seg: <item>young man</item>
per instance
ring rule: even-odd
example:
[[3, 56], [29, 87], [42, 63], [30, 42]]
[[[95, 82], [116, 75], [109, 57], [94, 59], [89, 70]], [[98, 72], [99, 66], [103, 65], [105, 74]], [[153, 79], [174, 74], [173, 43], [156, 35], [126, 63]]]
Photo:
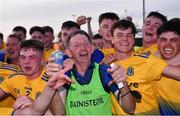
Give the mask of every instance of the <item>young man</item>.
[[54, 31], [52, 27], [48, 26], [43, 26], [42, 29], [44, 30], [45, 34], [45, 40], [46, 40], [44, 45], [45, 49], [53, 49], [53, 45], [54, 35]]
[[15, 26], [12, 31], [12, 33], [16, 35], [16, 36], [20, 38], [20, 41], [23, 40], [27, 39], [26, 38], [26, 33], [27, 33], [26, 29], [22, 26]]
[[135, 51], [139, 54], [140, 53], [148, 52], [148, 51], [152, 53], [153, 55], [156, 50], [157, 52], [157, 46], [156, 41], [157, 43], [157, 38], [158, 38], [156, 33], [158, 28], [164, 23], [167, 22], [167, 18], [163, 15], [157, 12], [150, 12], [147, 16], [145, 20], [145, 22], [142, 29], [143, 37], [143, 47], [139, 49], [138, 49]]
[[99, 17], [99, 33], [103, 38], [103, 46], [102, 51], [105, 55], [107, 54], [114, 53], [112, 43], [111, 44], [112, 37], [111, 32], [111, 28], [114, 22], [118, 21], [119, 19], [118, 15], [112, 12], [108, 12], [101, 14]]
[[[176, 79], [180, 79], [179, 76], [179, 67], [175, 67], [167, 65], [167, 63], [160, 59], [147, 53], [135, 56], [133, 54], [133, 46], [135, 42], [135, 37], [136, 29], [133, 23], [129, 21], [125, 20], [120, 20], [112, 26], [113, 43], [114, 43], [116, 59], [115, 63], [119, 65], [120, 65], [126, 69], [128, 78], [127, 77], [127, 82], [132, 91], [132, 95], [135, 97], [136, 103], [135, 114], [158, 114], [159, 112], [158, 104], [157, 103], [157, 99], [155, 95], [154, 83], [160, 79], [162, 74]], [[113, 96], [112, 95], [112, 99], [113, 109], [115, 114], [124, 114], [124, 113], [119, 106]]]
[[23, 107], [31, 104], [32, 100], [36, 99], [42, 92], [45, 86], [48, 79], [42, 64], [43, 60], [43, 52], [44, 48], [42, 43], [40, 41], [34, 40], [24, 40], [26, 41], [22, 41], [20, 45], [20, 54], [19, 58], [20, 64], [22, 71], [22, 73], [18, 73], [11, 75], [2, 82], [0, 86], [0, 100], [9, 95], [12, 95], [16, 100], [14, 107], [16, 109], [23, 108]]
[[132, 114], [135, 108], [132, 96], [129, 89], [126, 83], [123, 88], [119, 89], [117, 86], [117, 82], [125, 82], [126, 77], [123, 69], [118, 66], [114, 66], [113, 68], [109, 69], [109, 67], [105, 65], [99, 65], [91, 61], [91, 57], [92, 49], [91, 40], [87, 33], [81, 30], [79, 30], [69, 36], [67, 43], [68, 51], [68, 55], [70, 58], [65, 61], [63, 65], [66, 69], [67, 66], [69, 69], [66, 76], [63, 71], [56, 72], [59, 70], [60, 66], [53, 63], [49, 63], [47, 69], [47, 74], [53, 78], [57, 84], [56, 88], [59, 88], [58, 83], [63, 82], [64, 78], [71, 78], [76, 84], [71, 84], [60, 89], [60, 95], [66, 107], [66, 114], [69, 115], [112, 115], [110, 97], [109, 92], [112, 91], [125, 111]]
[[[171, 61], [173, 59], [180, 55], [180, 18], [178, 22], [173, 21], [169, 21], [160, 26], [161, 27], [157, 30], [158, 40], [158, 46], [161, 58], [172, 64]], [[163, 115], [179, 115], [180, 113], [180, 101], [179, 97], [180, 83], [179, 81], [171, 79], [171, 78], [162, 77], [162, 79], [161, 80], [157, 82], [156, 88], [158, 97], [158, 100], [160, 108], [160, 113]], [[176, 62], [172, 65], [178, 65], [178, 62]]]
[[80, 26], [76, 23], [72, 21], [64, 21], [66, 22], [62, 23], [60, 34], [60, 38], [58, 38], [62, 41], [60, 43], [62, 44], [60, 46], [62, 47], [60, 47], [62, 52], [64, 53], [65, 51], [66, 41], [69, 35], [74, 32], [80, 29]]
[[92, 38], [92, 43], [95, 49], [102, 49], [103, 47], [103, 40], [101, 35], [97, 34], [95, 34]]
[[119, 19], [118, 15], [112, 12], [108, 12], [101, 14], [99, 17], [99, 34], [102, 36], [103, 40], [103, 46], [101, 50], [105, 57], [104, 58], [101, 62], [102, 63], [109, 64], [115, 59], [114, 54], [114, 48], [111, 42], [112, 38], [111, 32], [111, 28], [114, 22], [117, 22]]

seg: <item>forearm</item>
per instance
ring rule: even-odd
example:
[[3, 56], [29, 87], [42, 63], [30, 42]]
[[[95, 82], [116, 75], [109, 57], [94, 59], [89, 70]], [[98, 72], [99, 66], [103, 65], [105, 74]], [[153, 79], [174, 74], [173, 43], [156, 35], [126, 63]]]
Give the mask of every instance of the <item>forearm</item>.
[[52, 89], [53, 88], [46, 87], [42, 94], [36, 99], [32, 105], [32, 107], [33, 111], [39, 114], [44, 114], [47, 110], [50, 103], [51, 102], [56, 90]]
[[131, 95], [129, 87], [128, 88], [127, 84], [124, 84], [124, 87], [114, 93], [114, 94], [118, 100], [119, 102], [119, 103], [125, 112], [130, 113], [128, 114], [133, 114], [135, 109], [135, 103], [132, 95]]
[[65, 107], [61, 98], [58, 91], [56, 91], [54, 96], [52, 102], [51, 102], [49, 107], [51, 111], [54, 115], [65, 115]]
[[168, 66], [164, 69], [163, 74], [164, 76], [177, 80], [179, 80], [180, 82], [180, 66]]
[[91, 39], [93, 38], [93, 34], [90, 22], [88, 22], [87, 25], [88, 33]]

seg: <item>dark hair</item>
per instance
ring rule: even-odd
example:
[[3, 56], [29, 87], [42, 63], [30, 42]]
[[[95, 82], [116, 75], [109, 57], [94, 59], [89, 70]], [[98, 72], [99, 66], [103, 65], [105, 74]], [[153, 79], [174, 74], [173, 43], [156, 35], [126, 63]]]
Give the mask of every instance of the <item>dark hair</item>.
[[62, 23], [61, 29], [65, 28], [69, 29], [75, 27], [78, 29], [80, 29], [80, 26], [76, 23], [73, 21], [64, 21], [66, 22]]
[[66, 47], [69, 47], [70, 45], [70, 41], [72, 37], [78, 34], [85, 35], [88, 39], [91, 44], [92, 42], [92, 41], [87, 33], [83, 30], [78, 30], [75, 32], [70, 34], [70, 35], [67, 39], [66, 43]]
[[180, 35], [180, 23], [175, 21], [171, 21], [173, 20], [169, 21], [163, 24], [158, 28], [157, 32], [158, 38], [162, 33], [167, 32], [173, 32], [177, 34], [178, 35]]
[[38, 40], [35, 40], [31, 39], [29, 40], [24, 40], [20, 42], [20, 49], [25, 48], [33, 48], [42, 52], [43, 52], [44, 48], [44, 47], [43, 43]]
[[146, 20], [147, 18], [152, 16], [157, 18], [161, 20], [163, 23], [167, 22], [167, 17], [162, 14], [158, 12], [151, 12], [147, 15]]
[[21, 37], [20, 39], [17, 35], [13, 34], [11, 34], [7, 37], [10, 38], [17, 38], [19, 42], [21, 41]]
[[115, 13], [111, 12], [107, 12], [105, 13], [104, 13], [99, 16], [99, 20], [98, 20], [100, 25], [100, 23], [101, 23], [103, 19], [108, 19], [115, 20], [119, 20], [119, 16]]
[[180, 18], [176, 18], [178, 17], [174, 18], [173, 18], [168, 21], [173, 21], [179, 23], [180, 25]]
[[45, 33], [43, 29], [41, 29], [43, 28], [38, 26], [35, 26], [31, 27], [29, 32], [30, 36], [33, 32], [37, 31], [44, 35]]
[[24, 34], [25, 36], [27, 32], [26, 29], [22, 26], [15, 26], [12, 31], [14, 32], [17, 31], [22, 31]]
[[0, 40], [3, 41], [3, 35], [4, 34], [0, 33]]
[[134, 26], [133, 22], [123, 19], [121, 20], [116, 22], [112, 25], [111, 32], [112, 36], [113, 34], [115, 29], [119, 28], [120, 29], [127, 30], [125, 29], [131, 28], [132, 30], [133, 36], [134, 34], [134, 37], [137, 32], [135, 25]]
[[50, 33], [54, 34], [54, 31], [52, 27], [48, 26], [43, 26], [42, 28], [46, 34], [46, 32], [52, 32]]
[[98, 34], [95, 34], [92, 39], [94, 40], [101, 39], [102, 39], [102, 36]]

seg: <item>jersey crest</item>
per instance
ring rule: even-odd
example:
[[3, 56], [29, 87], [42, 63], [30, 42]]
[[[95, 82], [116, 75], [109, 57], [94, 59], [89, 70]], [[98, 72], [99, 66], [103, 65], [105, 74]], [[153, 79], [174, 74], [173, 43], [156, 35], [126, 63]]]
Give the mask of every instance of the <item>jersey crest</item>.
[[132, 67], [128, 67], [127, 70], [127, 75], [130, 76], [134, 75], [134, 68]]

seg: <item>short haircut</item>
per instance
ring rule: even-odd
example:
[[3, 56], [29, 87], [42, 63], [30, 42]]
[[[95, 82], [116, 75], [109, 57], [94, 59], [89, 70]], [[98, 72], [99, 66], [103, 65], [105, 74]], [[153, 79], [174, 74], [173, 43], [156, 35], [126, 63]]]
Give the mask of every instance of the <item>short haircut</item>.
[[1, 32], [0, 34], [0, 39], [3, 43], [3, 38], [4, 36]]
[[67, 28], [68, 29], [75, 27], [78, 29], [80, 29], [80, 27], [76, 22], [72, 21], [64, 21], [66, 22], [62, 23], [61, 29]]
[[43, 26], [42, 28], [46, 34], [46, 32], [52, 32], [50, 33], [54, 34], [54, 31], [52, 27], [48, 26]]
[[163, 24], [158, 28], [157, 32], [158, 38], [162, 33], [169, 32], [173, 32], [177, 34], [178, 35], [180, 35], [180, 23], [175, 21], [170, 20], [170, 21], [167, 22]]
[[27, 32], [28, 31], [24, 28], [26, 27], [20, 26], [15, 26], [12, 31], [14, 32], [17, 31], [22, 31], [24, 34], [25, 36]]
[[67, 38], [66, 45], [67, 48], [70, 47], [70, 41], [72, 37], [78, 34], [85, 35], [88, 39], [91, 44], [92, 42], [92, 41], [89, 36], [85, 31], [81, 30], [77, 30], [76, 32], [69, 34], [71, 35]]
[[95, 34], [92, 39], [94, 40], [101, 39], [102, 39], [102, 36], [99, 34]]
[[10, 38], [17, 38], [19, 42], [21, 41], [21, 37], [20, 39], [17, 35], [13, 34], [11, 34], [7, 37]]
[[125, 30], [129, 28], [133, 29], [132, 30], [133, 36], [134, 34], [134, 37], [137, 32], [135, 25], [134, 26], [133, 22], [123, 19], [121, 20], [116, 22], [112, 25], [111, 32], [112, 36], [113, 34], [115, 29], [119, 28], [120, 29]]
[[176, 18], [178, 17], [174, 18], [173, 18], [168, 21], [173, 21], [179, 23], [180, 25], [180, 18]]
[[118, 21], [119, 20], [119, 16], [115, 13], [111, 12], [107, 12], [105, 13], [104, 13], [99, 16], [99, 21], [98, 19], [99, 25], [101, 23], [103, 19], [107, 19], [116, 20]]
[[34, 26], [30, 28], [29, 34], [32, 35], [33, 32], [37, 31], [44, 35], [45, 33], [43, 29], [41, 28], [43, 27], [38, 26]]
[[20, 49], [27, 48], [32, 48], [40, 51], [43, 52], [44, 48], [44, 47], [43, 43], [38, 40], [35, 40], [31, 39], [29, 40], [24, 40], [20, 42]]
[[167, 22], [167, 17], [162, 14], [158, 12], [151, 12], [147, 15], [146, 19], [152, 16], [157, 18], [161, 20], [163, 23]]

